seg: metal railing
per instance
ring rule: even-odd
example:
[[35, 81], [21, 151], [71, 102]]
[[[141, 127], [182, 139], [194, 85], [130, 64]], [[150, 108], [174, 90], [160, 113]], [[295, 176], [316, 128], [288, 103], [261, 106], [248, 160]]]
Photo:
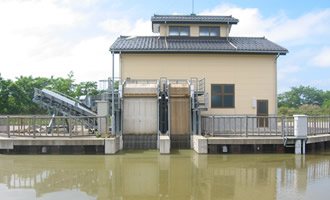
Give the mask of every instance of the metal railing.
[[307, 120], [308, 134], [309, 136], [316, 135], [325, 134], [329, 134], [330, 132], [330, 116], [308, 116]]
[[242, 137], [257, 136], [279, 136], [283, 137], [288, 136], [294, 136], [294, 117], [287, 117], [269, 116], [265, 117], [253, 116], [202, 116], [202, 133], [213, 136], [238, 136]]
[[109, 116], [54, 116], [56, 117], [49, 116], [0, 116], [0, 136], [17, 137], [70, 137], [93, 136], [105, 134], [109, 134]]

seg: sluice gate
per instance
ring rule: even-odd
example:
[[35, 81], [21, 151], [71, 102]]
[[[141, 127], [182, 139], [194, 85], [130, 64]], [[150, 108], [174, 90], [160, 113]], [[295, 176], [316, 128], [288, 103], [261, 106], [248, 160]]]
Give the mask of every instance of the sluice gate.
[[[191, 138], [192, 134], [201, 134], [201, 111], [207, 110], [208, 95], [205, 92], [205, 79], [199, 80], [195, 78], [179, 80], [175, 80], [164, 78], [157, 80], [133, 80], [135, 79], [118, 80], [118, 86], [114, 87], [112, 79], [101, 81], [109, 85], [98, 98], [102, 99], [97, 103], [108, 103], [109, 107], [98, 106], [97, 113], [109, 113], [105, 116], [109, 116], [113, 113], [111, 121], [112, 125], [111, 130], [113, 136], [120, 136], [120, 147], [126, 149], [156, 149], [160, 148], [160, 138], [169, 138], [171, 148], [191, 148]], [[41, 91], [36, 88], [36, 92], [34, 101], [41, 104], [45, 107], [54, 110], [54, 112], [67, 116], [96, 116], [91, 105], [96, 105], [97, 102], [92, 100], [86, 104], [82, 102], [69, 99], [61, 95], [45, 89]], [[81, 122], [94, 129], [97, 128], [97, 123], [90, 125], [88, 121]]]
[[[201, 125], [200, 117], [201, 111], [207, 109], [206, 100], [201, 101], [200, 96], [206, 99], [207, 95], [204, 88], [199, 86], [202, 82], [204, 85], [205, 79], [201, 82], [196, 78], [189, 80], [173, 80], [162, 78], [158, 80], [142, 80], [126, 79], [119, 84], [118, 95], [118, 101], [121, 105], [116, 107], [120, 114], [115, 116], [116, 126], [116, 135], [122, 135], [123, 149], [155, 149], [159, 148], [160, 140], [160, 135], [169, 135], [171, 143], [171, 148], [176, 148], [185, 149], [190, 148], [191, 139], [191, 135], [200, 133]], [[120, 120], [117, 120], [118, 116], [120, 116]]]
[[191, 106], [190, 89], [190, 85], [188, 81], [184, 81], [184, 83], [179, 83], [177, 82], [169, 84], [169, 92], [170, 122], [170, 130], [171, 148], [178, 148], [189, 149], [190, 147], [191, 120]]
[[158, 81], [149, 81], [146, 83], [141, 83], [141, 81], [132, 81], [126, 80], [123, 86], [123, 149], [157, 149], [158, 133], [158, 107], [159, 85]]

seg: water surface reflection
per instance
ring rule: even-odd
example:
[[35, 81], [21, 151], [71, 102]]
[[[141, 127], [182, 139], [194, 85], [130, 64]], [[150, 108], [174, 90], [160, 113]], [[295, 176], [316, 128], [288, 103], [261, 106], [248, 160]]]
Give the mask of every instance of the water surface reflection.
[[171, 155], [159, 155], [159, 151], [124, 151], [117, 155], [110, 156], [56, 155], [49, 156], [39, 155], [0, 155], [0, 189], [1, 199], [130, 199], [246, 199], [329, 199], [330, 192], [328, 188], [330, 184], [330, 153], [326, 152], [322, 154], [301, 156], [289, 154], [249, 155], [199, 155], [190, 150], [173, 151]]

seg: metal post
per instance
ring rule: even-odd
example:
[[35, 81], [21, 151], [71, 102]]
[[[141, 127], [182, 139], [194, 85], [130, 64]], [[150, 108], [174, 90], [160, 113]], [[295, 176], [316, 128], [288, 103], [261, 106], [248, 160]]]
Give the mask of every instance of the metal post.
[[71, 127], [72, 117], [70, 114], [69, 119], [69, 125], [68, 123], [69, 131], [69, 135], [71, 139], [72, 136], [72, 131]]
[[246, 123], [245, 136], [248, 137], [248, 116], [246, 116]]
[[10, 116], [7, 116], [7, 129], [8, 139], [10, 136]]
[[284, 136], [284, 116], [282, 116], [281, 119], [281, 132], [283, 138]]
[[201, 113], [202, 112], [198, 111], [198, 135], [201, 135], [202, 129], [202, 120]]
[[197, 125], [196, 121], [197, 123], [196, 118], [196, 111], [193, 110], [192, 113], [193, 111], [193, 124], [192, 122], [193, 135], [196, 135], [196, 129]]
[[36, 130], [36, 116], [33, 116], [33, 138], [37, 137], [35, 136]]
[[214, 116], [212, 116], [211, 119], [211, 134], [213, 138], [214, 135]]
[[114, 52], [112, 52], [112, 89], [111, 87], [112, 91], [112, 108], [111, 112], [112, 110], [111, 117], [111, 133], [113, 137], [115, 134], [115, 122], [114, 118], [115, 119], [114, 100], [114, 83], [115, 85], [114, 77], [115, 79], [114, 71], [115, 73], [114, 66]]
[[[106, 124], [105, 134], [108, 135], [109, 127], [109, 115], [107, 115], [105, 116]], [[95, 122], [94, 123], [95, 125]]]

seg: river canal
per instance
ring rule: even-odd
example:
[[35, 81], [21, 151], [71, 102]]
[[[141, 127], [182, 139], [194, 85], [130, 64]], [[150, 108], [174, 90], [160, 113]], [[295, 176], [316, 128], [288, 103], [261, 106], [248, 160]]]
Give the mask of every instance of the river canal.
[[123, 151], [116, 155], [0, 155], [0, 200], [23, 199], [71, 199], [116, 199], [120, 200], [133, 199], [176, 199], [180, 200], [215, 199], [242, 199], [247, 200], [264, 199], [299, 199], [330, 200], [330, 151], [312, 155], [298, 156], [291, 154], [267, 154], [251, 155], [247, 154], [235, 155], [199, 155], [191, 150], [173, 150], [171, 155], [159, 155], [159, 151]]

